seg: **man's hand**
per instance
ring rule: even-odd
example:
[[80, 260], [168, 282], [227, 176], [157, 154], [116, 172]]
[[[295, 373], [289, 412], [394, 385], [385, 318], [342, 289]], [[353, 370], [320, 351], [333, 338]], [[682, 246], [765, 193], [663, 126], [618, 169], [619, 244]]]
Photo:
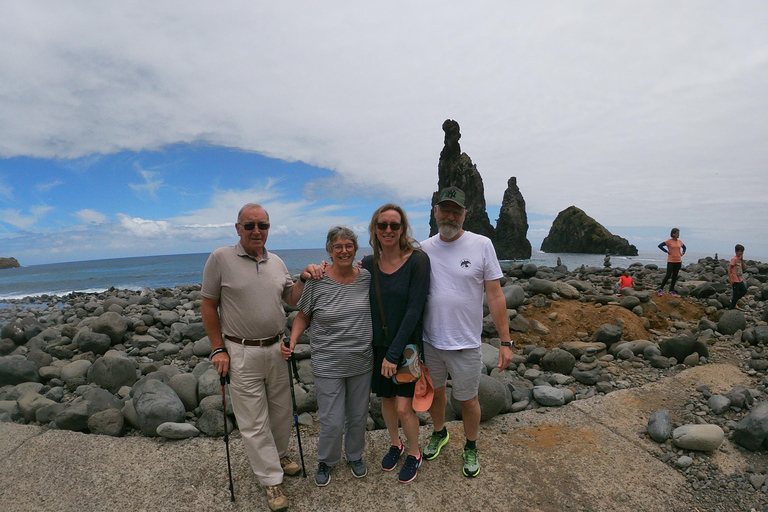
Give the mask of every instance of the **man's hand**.
[[511, 362], [513, 358], [513, 352], [511, 347], [500, 346], [499, 351], [499, 358], [497, 366], [501, 371], [507, 368]]
[[220, 376], [224, 377], [227, 375], [230, 361], [227, 352], [220, 352], [211, 358], [211, 361]]

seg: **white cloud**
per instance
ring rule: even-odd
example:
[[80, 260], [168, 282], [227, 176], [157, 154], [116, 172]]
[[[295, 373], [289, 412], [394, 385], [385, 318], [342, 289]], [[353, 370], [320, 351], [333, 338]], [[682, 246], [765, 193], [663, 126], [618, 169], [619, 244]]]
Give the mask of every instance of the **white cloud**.
[[30, 207], [29, 214], [25, 214], [19, 209], [4, 209], [0, 210], [0, 221], [21, 229], [28, 229], [35, 225], [46, 214], [54, 208], [47, 205], [39, 205], [31, 208]]
[[138, 194], [147, 194], [152, 197], [156, 197], [156, 193], [163, 185], [163, 180], [158, 178], [159, 174], [158, 172], [142, 169], [136, 165], [137, 171], [144, 180], [144, 183], [137, 184], [133, 183], [129, 183], [129, 187]]
[[99, 212], [89, 209], [84, 209], [79, 211], [74, 214], [80, 221], [86, 224], [93, 225], [97, 225], [105, 223], [107, 221], [107, 217], [103, 214]]
[[162, 238], [171, 234], [172, 230], [172, 226], [169, 222], [160, 220], [160, 221], [151, 220], [128, 216], [123, 214], [118, 214], [119, 224], [118, 228], [126, 231], [133, 236], [140, 238]]
[[12, 199], [13, 188], [7, 185], [5, 185], [1, 180], [0, 182], [0, 198], [11, 199]]
[[36, 189], [41, 192], [45, 192], [49, 191], [54, 188], [63, 184], [63, 182], [59, 180], [43, 183], [39, 183], [36, 185]]
[[[604, 225], [631, 227], [675, 224], [715, 231], [740, 239], [766, 239], [768, 135], [768, 91], [768, 4], [756, 2], [746, 5], [710, 0], [693, 3], [647, 2], [460, 2], [451, 0], [373, 4], [344, 2], [292, 4], [223, 2], [213, 11], [203, 4], [176, 1], [133, 3], [18, 3], [7, 6], [0, 22], [0, 47], [7, 50], [0, 72], [0, 157], [23, 155], [78, 159], [76, 167], [89, 167], [91, 159], [125, 149], [141, 151], [179, 142], [203, 141], [332, 169], [336, 176], [308, 183], [303, 197], [270, 196], [269, 190], [221, 191], [209, 206], [172, 220], [194, 224], [234, 223], [233, 205], [260, 200], [285, 229], [275, 229], [274, 237], [303, 236], [331, 219], [349, 223], [346, 212], [318, 212], [311, 204], [315, 199], [396, 197], [403, 201], [428, 200], [436, 186], [438, 156], [443, 144], [442, 121], [449, 117], [460, 121], [462, 149], [470, 155], [484, 179], [488, 206], [499, 206], [508, 177], [516, 175], [529, 212], [552, 216], [574, 203]], [[138, 195], [154, 197], [165, 184], [157, 172], [138, 169], [143, 181], [130, 186]], [[0, 197], [11, 197], [11, 188], [0, 185]]]

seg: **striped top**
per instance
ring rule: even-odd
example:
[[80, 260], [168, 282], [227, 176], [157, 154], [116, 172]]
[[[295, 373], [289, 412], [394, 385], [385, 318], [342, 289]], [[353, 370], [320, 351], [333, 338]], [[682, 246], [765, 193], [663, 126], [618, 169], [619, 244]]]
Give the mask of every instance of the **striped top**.
[[306, 284], [298, 304], [299, 309], [311, 318], [309, 329], [312, 369], [314, 377], [339, 378], [359, 375], [373, 370], [372, 332], [369, 294], [371, 275], [367, 270], [361, 268], [357, 277], [351, 284], [342, 284], [325, 275], [319, 280], [309, 280]]

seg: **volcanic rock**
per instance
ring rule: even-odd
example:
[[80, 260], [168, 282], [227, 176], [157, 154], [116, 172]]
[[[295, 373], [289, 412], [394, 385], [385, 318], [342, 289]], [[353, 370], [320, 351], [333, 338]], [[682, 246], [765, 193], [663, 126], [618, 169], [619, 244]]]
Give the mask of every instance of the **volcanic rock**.
[[527, 217], [524, 199], [516, 183], [516, 176], [508, 179], [508, 186], [504, 194], [496, 228], [494, 244], [499, 259], [529, 259], [531, 255], [531, 245], [526, 236], [528, 228]]
[[576, 206], [571, 206], [560, 212], [553, 223], [548, 236], [544, 238], [541, 248], [543, 252], [581, 253], [598, 254], [606, 253], [629, 256], [636, 256], [638, 252], [636, 247], [623, 238], [612, 234], [604, 227]]
[[11, 258], [0, 257], [0, 269], [12, 268], [16, 268], [21, 266], [20, 265], [16, 259], [11, 257]]

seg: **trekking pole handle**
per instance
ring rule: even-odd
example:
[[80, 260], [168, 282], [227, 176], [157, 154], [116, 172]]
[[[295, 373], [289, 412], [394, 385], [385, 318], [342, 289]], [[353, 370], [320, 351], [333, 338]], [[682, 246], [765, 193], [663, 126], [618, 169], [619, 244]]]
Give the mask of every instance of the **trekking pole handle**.
[[223, 386], [230, 383], [230, 378], [228, 374], [225, 376], [220, 376], [220, 385]]

